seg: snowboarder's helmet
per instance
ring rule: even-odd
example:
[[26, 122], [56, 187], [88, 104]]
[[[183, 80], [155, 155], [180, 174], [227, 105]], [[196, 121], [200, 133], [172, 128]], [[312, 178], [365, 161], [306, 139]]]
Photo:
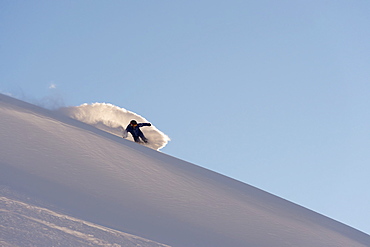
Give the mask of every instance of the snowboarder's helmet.
[[136, 120], [131, 120], [130, 124], [134, 125], [138, 125], [137, 124]]

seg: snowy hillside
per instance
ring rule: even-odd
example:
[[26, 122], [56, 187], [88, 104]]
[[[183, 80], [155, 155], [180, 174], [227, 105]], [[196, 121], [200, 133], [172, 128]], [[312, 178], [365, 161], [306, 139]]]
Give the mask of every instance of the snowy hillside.
[[1, 221], [0, 242], [0, 246], [122, 246], [135, 247], [139, 246], [148, 247], [167, 246], [162, 244], [157, 243], [132, 235], [120, 232], [85, 221], [61, 214], [45, 208], [35, 206], [27, 202], [31, 198], [24, 198], [16, 199], [16, 193], [2, 187], [0, 190], [1, 194], [0, 199], [0, 217]]
[[272, 247], [305, 246], [345, 247], [370, 246], [370, 236], [350, 227], [248, 185], [167, 155], [70, 118], [59, 112], [53, 112], [16, 100], [4, 95], [0, 95], [0, 246], [135, 246], [218, 247], [231, 246]]

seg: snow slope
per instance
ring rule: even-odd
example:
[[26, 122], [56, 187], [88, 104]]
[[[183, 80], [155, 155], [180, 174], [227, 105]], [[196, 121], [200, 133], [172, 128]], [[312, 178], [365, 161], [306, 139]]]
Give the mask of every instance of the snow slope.
[[96, 246], [100, 245], [123, 246], [193, 246], [200, 247], [213, 246], [244, 246], [263, 247], [310, 246], [342, 247], [370, 246], [370, 236], [331, 219], [248, 185], [105, 132], [92, 126], [67, 117], [58, 112], [53, 112], [16, 100], [4, 95], [0, 95], [0, 206], [0, 244], [4, 246], [69, 246]]
[[[124, 246], [135, 247], [139, 246], [154, 247], [167, 246], [132, 235], [120, 232], [85, 221], [62, 214], [54, 212], [54, 211], [17, 200], [14, 193], [5, 188], [1, 188], [0, 207], [1, 230], [0, 233], [0, 246], [94, 246], [121, 246], [124, 242]], [[23, 201], [30, 201], [26, 198], [22, 198]]]

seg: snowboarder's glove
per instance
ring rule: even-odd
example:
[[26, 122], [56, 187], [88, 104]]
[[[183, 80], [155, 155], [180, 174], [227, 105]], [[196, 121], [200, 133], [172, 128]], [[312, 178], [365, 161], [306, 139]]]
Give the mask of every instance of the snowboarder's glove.
[[151, 126], [151, 123], [148, 123], [148, 126]]

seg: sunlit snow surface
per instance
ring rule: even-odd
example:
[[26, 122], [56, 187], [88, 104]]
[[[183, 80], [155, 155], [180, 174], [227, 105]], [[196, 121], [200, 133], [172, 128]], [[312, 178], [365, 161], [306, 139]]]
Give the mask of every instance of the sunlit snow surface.
[[[110, 133], [122, 137], [123, 135], [123, 129], [128, 125], [131, 120], [135, 120], [138, 122], [149, 122], [148, 120], [141, 116], [135, 113], [111, 104], [103, 103], [95, 103], [93, 104], [83, 104], [79, 106], [71, 107], [67, 107], [59, 109], [58, 111], [70, 117], [93, 126]], [[162, 132], [157, 129], [153, 124], [151, 127], [142, 127], [141, 129], [145, 136], [149, 139], [149, 143], [145, 145], [156, 150], [163, 148], [168, 142], [170, 138]], [[132, 137], [129, 133], [128, 139], [133, 141]]]
[[43, 109], [0, 94], [0, 246], [93, 246], [118, 244], [122, 246], [155, 246], [168, 245], [176, 247], [289, 247], [311, 247], [315, 246], [336, 247], [370, 247], [370, 236], [324, 216], [246, 184], [116, 136], [56, 112]]
[[118, 231], [59, 213], [43, 207], [33, 205], [30, 198], [25, 197], [9, 190], [10, 188], [0, 187], [0, 246], [4, 247], [9, 246], [108, 246], [117, 247], [121, 246], [134, 247], [161, 247], [168, 246], [129, 234]]

